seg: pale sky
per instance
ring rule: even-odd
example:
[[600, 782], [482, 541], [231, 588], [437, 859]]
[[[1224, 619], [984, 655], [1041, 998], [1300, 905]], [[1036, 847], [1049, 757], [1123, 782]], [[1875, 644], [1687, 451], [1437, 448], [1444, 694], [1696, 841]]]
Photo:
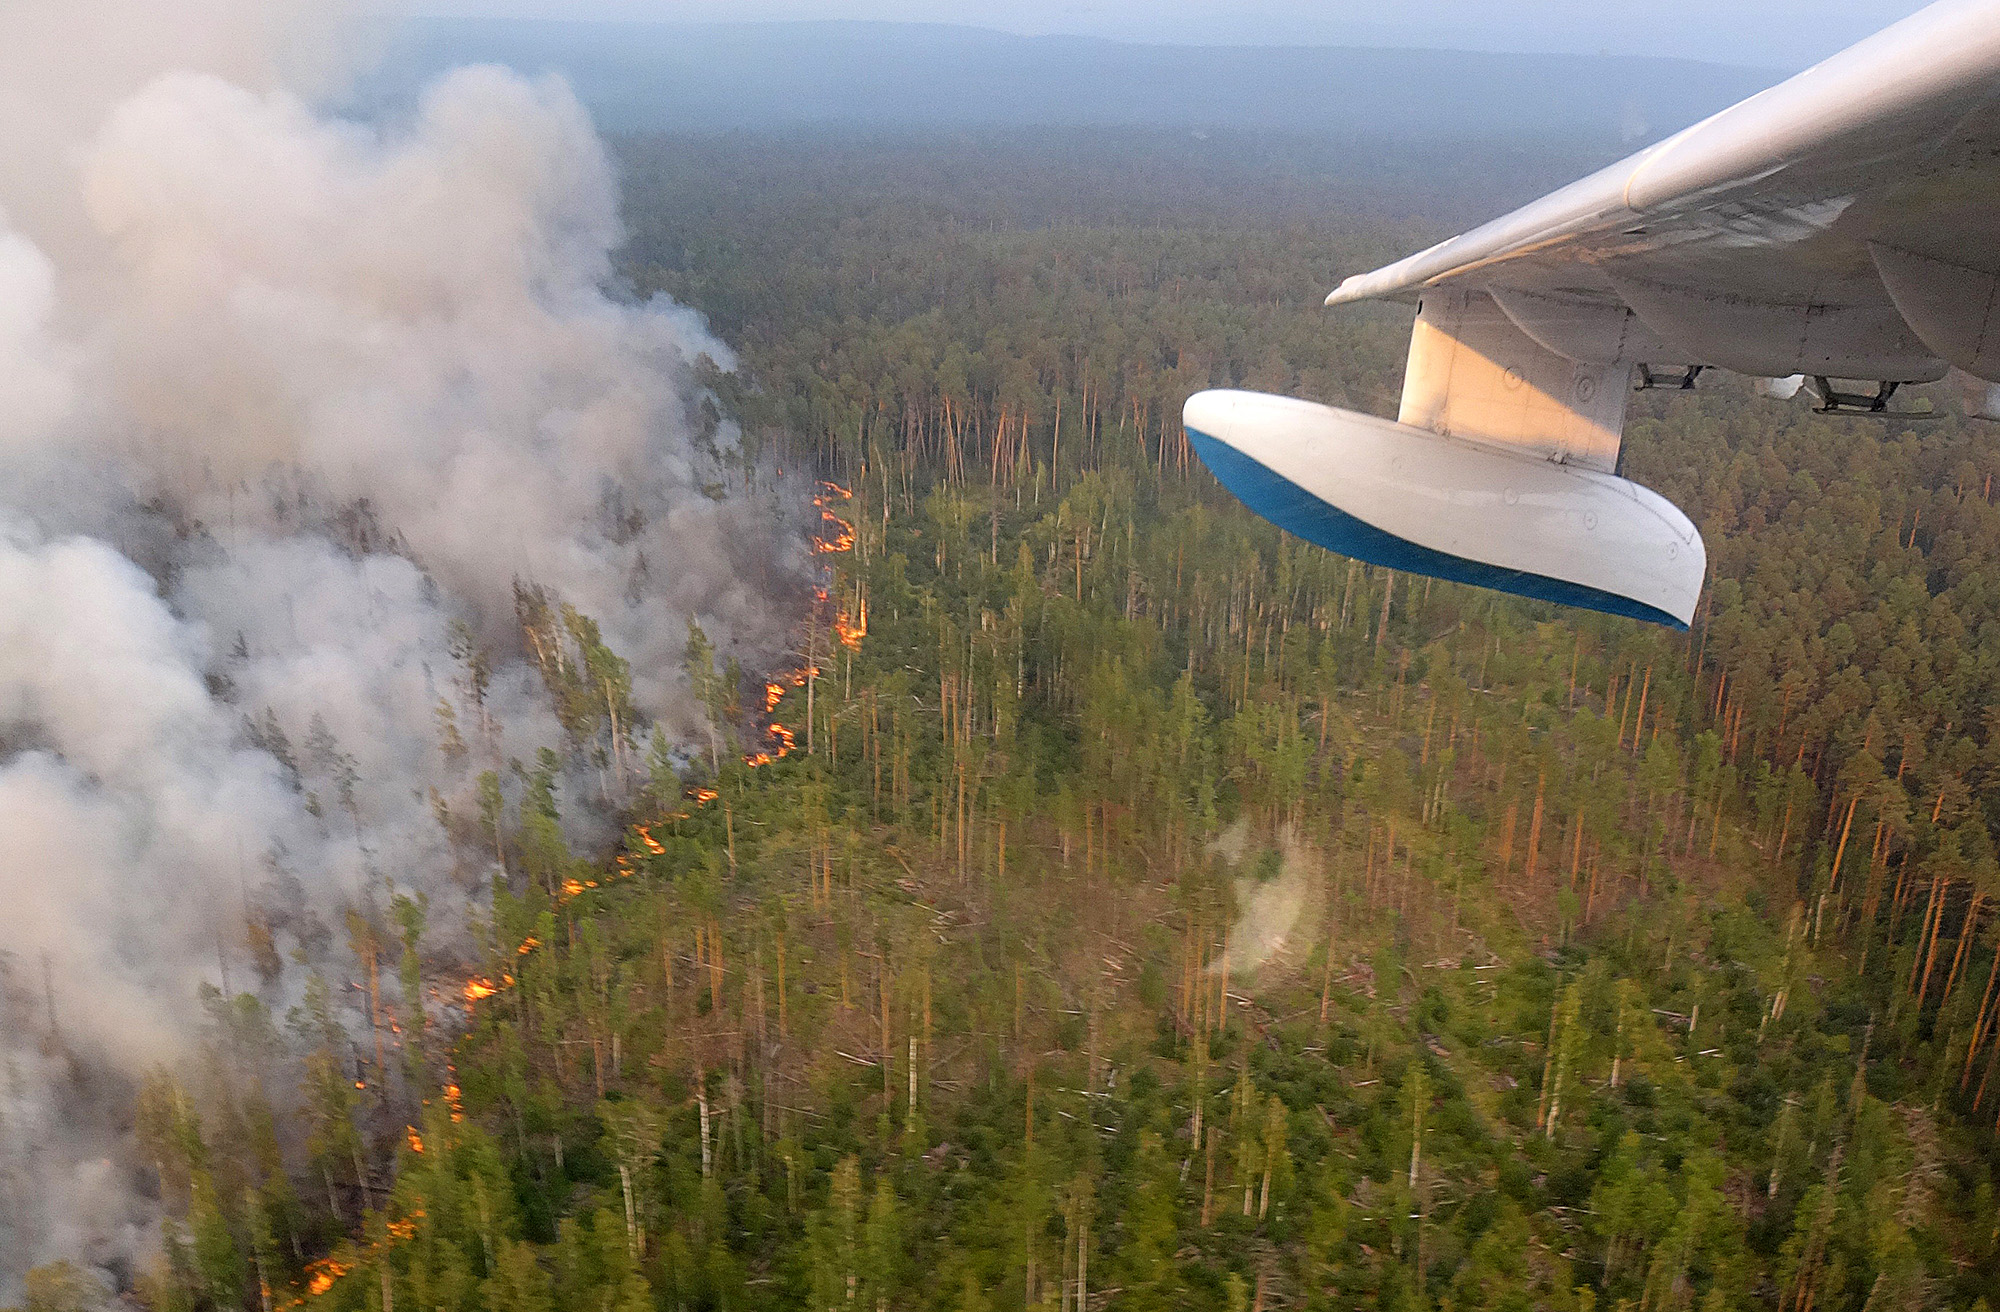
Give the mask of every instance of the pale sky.
[[1922, 7], [1911, 0], [1486, 0], [1032, 0], [977, 4], [970, 0], [416, 0], [421, 12], [459, 15], [681, 22], [774, 21], [833, 18], [962, 24], [1026, 34], [1066, 34], [1182, 44], [1404, 45], [1464, 49], [1663, 55], [1784, 68], [1801, 68]]

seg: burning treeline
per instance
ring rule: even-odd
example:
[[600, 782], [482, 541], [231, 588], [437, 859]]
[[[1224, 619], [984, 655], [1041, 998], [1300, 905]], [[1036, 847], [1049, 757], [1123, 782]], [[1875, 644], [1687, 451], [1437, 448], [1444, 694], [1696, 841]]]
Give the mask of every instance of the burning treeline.
[[[573, 737], [567, 754], [544, 747], [534, 770], [512, 761], [514, 791], [490, 768], [478, 776], [478, 821], [463, 825], [442, 794], [432, 794], [439, 824], [455, 836], [460, 866], [473, 874], [464, 913], [482, 950], [469, 977], [457, 966], [462, 943], [426, 941], [431, 896], [394, 892], [386, 907], [367, 901], [344, 913], [345, 970], [328, 961], [307, 976], [302, 999], [279, 1024], [257, 992], [206, 991], [211, 1024], [204, 1045], [218, 1061], [203, 1076], [158, 1071], [139, 1093], [139, 1138], [166, 1210], [166, 1267], [131, 1271], [150, 1298], [169, 1298], [176, 1280], [197, 1279], [220, 1306], [241, 1300], [245, 1291], [225, 1283], [224, 1234], [243, 1227], [255, 1292], [266, 1306], [292, 1305], [330, 1292], [344, 1276], [391, 1261], [388, 1250], [413, 1242], [423, 1225], [424, 1155], [446, 1160], [463, 1146], [463, 1106], [453, 1052], [484, 1006], [505, 1007], [527, 1021], [553, 980], [575, 968], [543, 959], [584, 952], [597, 987], [612, 988], [587, 899], [598, 891], [672, 863], [703, 815], [723, 811], [723, 852], [734, 862], [733, 811], [741, 806], [744, 773], [791, 755], [794, 734], [773, 715], [809, 694], [819, 668], [794, 664], [758, 688], [754, 708], [722, 697], [712, 731], [729, 756], [681, 758], [659, 734], [643, 765], [627, 760], [633, 713], [621, 701], [623, 663], [594, 642], [596, 627], [576, 611], [524, 586], [521, 632]], [[730, 955], [715, 910], [696, 904], [675, 917], [691, 927], [691, 942], [661, 946], [669, 988], [679, 971], [719, 1009]], [[586, 1051], [591, 1084], [600, 1097], [626, 1077], [623, 1033], [608, 1002], [553, 1042]], [[486, 731], [459, 733], [459, 698], [478, 720], [483, 651], [461, 635], [462, 678], [435, 717], [443, 758], [486, 752]], [[582, 807], [598, 815], [631, 817], [609, 861], [572, 854], [558, 798], [567, 786], [583, 790]], [[235, 942], [217, 944], [222, 963], [244, 951], [276, 982], [284, 968], [269, 961], [275, 926], [253, 909]], [[858, 650], [859, 637], [822, 622], [808, 644]], [[722, 678], [698, 626], [687, 651], [717, 686]], [[606, 690], [602, 705], [573, 709], [591, 684]]]
[[[516, 584], [518, 635], [566, 732], [565, 748], [542, 748], [533, 769], [518, 760], [476, 775], [476, 822], [432, 790], [437, 822], [453, 836], [460, 866], [491, 877], [490, 889], [473, 895], [473, 932], [487, 947], [468, 976], [424, 943], [429, 897], [394, 894], [384, 927], [374, 906], [345, 914], [352, 973], [332, 987], [316, 973], [286, 1024], [307, 1050], [297, 1116], [308, 1127], [302, 1146], [312, 1180], [301, 1197], [271, 1127], [286, 1098], [251, 1094], [247, 1116], [266, 1127], [258, 1167], [220, 1177], [211, 1150], [233, 1149], [234, 1124], [205, 1131], [194, 1106], [211, 1098], [227, 1107], [246, 1098], [226, 1080], [195, 1100], [165, 1071], [150, 1080], [142, 1097], [147, 1148], [169, 1204], [167, 1267], [148, 1288], [166, 1290], [182, 1265], [202, 1268], [201, 1233], [232, 1224], [218, 1198], [241, 1190], [252, 1233], [251, 1268], [265, 1306], [298, 1306], [399, 1260], [393, 1252], [430, 1230], [425, 1180], [468, 1147], [456, 1054], [464, 1036], [480, 1034], [482, 1010], [494, 1007], [550, 1044], [562, 1066], [587, 1068], [589, 1088], [602, 1099], [630, 1079], [621, 1012], [647, 1001], [648, 987], [605, 958], [593, 896], [637, 877], [657, 894], [663, 875], [672, 891], [660, 927], [655, 1002], [690, 1009], [688, 1035], [705, 1161], [712, 1161], [710, 1067], [731, 1067], [724, 1093], [737, 1111], [748, 1029], [716, 1024], [730, 1006], [729, 979], [743, 972], [720, 922], [737, 862], [736, 813], [766, 800], [747, 784], [758, 769], [817, 749], [838, 760], [840, 714], [817, 704], [828, 661], [846, 682], [868, 631], [866, 581], [839, 563], [857, 545], [856, 527], [836, 512], [853, 493], [828, 481], [810, 499], [821, 521], [807, 541], [820, 576], [809, 585], [797, 652], [760, 679], [719, 658], [700, 625], [690, 624], [682, 664], [707, 721], [683, 752], [666, 733], [651, 732], [646, 754], [634, 749], [629, 665], [606, 646], [594, 621], [536, 584]], [[455, 675], [433, 714], [440, 758], [452, 766], [496, 758], [501, 734], [486, 706], [495, 658], [462, 624], [452, 634]], [[608, 861], [571, 854], [558, 794], [578, 784], [593, 812], [629, 817]], [[218, 1050], [275, 1049], [279, 1041], [255, 995], [226, 1000], [211, 990]], [[775, 1014], [755, 1026], [759, 1040], [789, 1033], [784, 929], [750, 953], [776, 952], [775, 979], [750, 965], [749, 998], [775, 997]], [[606, 996], [576, 1023], [539, 1014], [557, 981], [569, 982], [581, 953], [586, 977]], [[832, 846], [813, 854], [812, 906], [831, 913], [835, 898]], [[859, 964], [842, 958], [839, 983], [845, 1008], [860, 990]], [[778, 717], [788, 704], [806, 723], [806, 743]], [[272, 929], [252, 916], [244, 941], [268, 944]], [[690, 856], [714, 837], [720, 815], [720, 846], [689, 871]], [[343, 1022], [337, 990], [351, 993], [359, 1027]], [[648, 1069], [670, 1068], [667, 1052], [644, 1053]], [[388, 974], [400, 988], [394, 999], [382, 992]], [[863, 753], [880, 749], [865, 733]]]
[[[434, 786], [429, 794], [438, 825], [452, 836], [465, 920], [483, 951], [466, 972], [462, 939], [428, 942], [432, 895], [391, 890], [386, 907], [369, 899], [343, 913], [347, 969], [322, 961], [284, 1022], [289, 1044], [258, 992], [206, 991], [212, 1026], [206, 1043], [222, 1063], [200, 1078], [159, 1070], [140, 1092], [140, 1140], [168, 1212], [165, 1268], [140, 1275], [140, 1286], [164, 1298], [176, 1279], [225, 1259], [202, 1256], [204, 1232], [215, 1250], [222, 1231], [248, 1225], [250, 1269], [265, 1305], [298, 1303], [331, 1292], [346, 1275], [391, 1261], [390, 1250], [416, 1239], [425, 1219], [420, 1158], [449, 1154], [462, 1144], [463, 1098], [452, 1053], [483, 1005], [507, 1008], [526, 1020], [531, 999], [573, 968], [543, 958], [591, 951], [596, 940], [594, 892], [684, 862], [689, 839], [722, 812], [722, 859], [735, 868], [735, 819], [748, 773], [799, 751], [794, 732], [777, 718], [788, 702], [810, 720], [821, 661], [859, 652], [866, 628], [828, 598], [853, 588], [856, 613], [865, 613], [865, 589], [851, 584], [835, 559], [854, 548], [853, 527], [825, 509], [849, 494], [826, 483], [811, 500], [824, 519], [808, 542], [819, 565], [798, 631], [800, 651], [760, 680], [718, 660], [700, 625], [689, 625], [684, 671], [707, 713], [706, 731], [682, 750], [631, 706], [629, 666], [605, 645], [595, 622], [539, 585], [516, 585], [518, 635], [565, 730], [565, 744], [476, 774], [476, 814], [463, 814]], [[455, 672], [433, 715], [439, 761], [459, 772], [498, 757], [504, 732], [487, 705], [496, 657], [462, 624], [451, 635]], [[674, 917], [692, 925], [684, 953], [664, 943], [660, 960], [670, 988], [678, 966], [718, 1011], [731, 967], [717, 908], [694, 903]], [[587, 1051], [591, 1085], [600, 1098], [625, 1078], [624, 1034], [608, 1007], [556, 1042]], [[283, 926], [253, 907], [233, 943], [218, 943], [221, 965], [245, 949], [269, 987], [285, 974], [272, 946]], [[567, 790], [583, 814], [626, 826], [608, 858], [573, 854], [559, 799]], [[287, 1047], [301, 1053], [297, 1094], [286, 1089]], [[204, 1126], [202, 1109], [220, 1110], [221, 1123]]]

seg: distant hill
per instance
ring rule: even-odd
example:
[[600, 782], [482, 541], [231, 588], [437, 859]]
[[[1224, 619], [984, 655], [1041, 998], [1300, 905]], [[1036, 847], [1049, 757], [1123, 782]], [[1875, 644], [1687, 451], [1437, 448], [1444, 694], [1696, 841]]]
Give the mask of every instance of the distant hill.
[[1080, 37], [1023, 37], [957, 26], [852, 22], [670, 25], [428, 18], [400, 25], [386, 37], [387, 57], [353, 96], [361, 110], [393, 107], [445, 66], [492, 61], [530, 72], [565, 73], [604, 128], [696, 131], [824, 126], [875, 129], [1010, 127], [1041, 125], [1220, 128], [1428, 137], [1555, 137], [1601, 142], [1639, 142], [1683, 126], [1779, 79], [1776, 72], [1674, 59], [1481, 53], [1381, 48], [1205, 47], [1135, 44]]

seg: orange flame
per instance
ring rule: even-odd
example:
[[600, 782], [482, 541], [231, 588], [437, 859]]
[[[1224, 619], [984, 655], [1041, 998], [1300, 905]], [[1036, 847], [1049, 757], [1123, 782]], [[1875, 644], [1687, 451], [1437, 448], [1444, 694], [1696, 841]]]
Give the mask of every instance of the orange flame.
[[348, 1273], [350, 1267], [330, 1257], [311, 1262], [306, 1269], [309, 1293], [314, 1296], [325, 1294], [337, 1280]]
[[816, 554], [834, 554], [851, 550], [855, 543], [855, 530], [853, 524], [826, 510], [822, 510], [822, 522], [834, 526], [830, 534], [814, 541], [813, 549]]
[[406, 1126], [406, 1137], [412, 1151], [420, 1154], [424, 1152], [424, 1144], [421, 1136], [414, 1126]]
[[868, 631], [867, 611], [865, 598], [861, 603], [858, 621], [843, 610], [836, 616], [833, 627], [841, 642], [852, 651], [858, 651]]
[[[561, 886], [559, 900], [567, 901], [579, 896], [585, 891], [599, 888], [599, 881], [592, 879], [580, 879], [572, 877], [565, 880]], [[626, 862], [626, 858], [621, 856], [615, 860], [621, 875], [629, 876], [632, 872]]]
[[767, 727], [766, 733], [772, 744], [772, 749], [744, 756], [745, 763], [753, 768], [768, 765], [791, 754], [795, 747], [795, 737], [792, 731], [785, 726], [774, 722]]
[[634, 830], [649, 852], [654, 855], [664, 855], [666, 851], [665, 847], [652, 836], [649, 825], [635, 825]]
[[[530, 936], [521, 943], [517, 949], [517, 955], [525, 956], [541, 945], [541, 941], [536, 936]], [[511, 977], [502, 976], [511, 984]]]
[[852, 493], [841, 485], [822, 481], [819, 485], [824, 491], [813, 499], [813, 504], [821, 510], [822, 524], [833, 526], [831, 533], [814, 542], [813, 549], [817, 554], [831, 554], [851, 550], [855, 542], [855, 526], [832, 512], [828, 505], [851, 499]]
[[443, 1087], [443, 1092], [450, 1114], [451, 1120], [455, 1123], [462, 1121], [461, 1091], [459, 1085], [455, 1083], [446, 1083]]
[[482, 978], [475, 978], [467, 981], [462, 992], [468, 1005], [492, 996], [498, 991], [490, 981]]
[[[822, 672], [819, 666], [808, 664], [794, 669], [772, 674], [764, 685], [766, 698], [765, 715], [769, 715], [781, 702], [788, 688], [801, 688]], [[764, 732], [768, 742], [766, 748], [744, 756], [745, 763], [753, 768], [768, 765], [791, 754], [796, 745], [793, 732], [781, 723], [770, 722]], [[825, 589], [817, 589], [817, 595], [823, 601], [826, 596]]]
[[[329, 1256], [309, 1263], [305, 1269], [308, 1297], [318, 1297], [330, 1291], [334, 1284], [353, 1270], [352, 1262]], [[416, 1207], [405, 1217], [385, 1222], [385, 1241], [369, 1244], [362, 1254], [362, 1260], [368, 1260], [390, 1244], [408, 1241], [416, 1236], [418, 1222], [427, 1215], [422, 1207]], [[285, 1306], [295, 1307], [304, 1300], [298, 1300]], [[415, 1138], [413, 1127], [409, 1133]]]
[[704, 805], [720, 795], [716, 790], [703, 787], [693, 787], [688, 790], [687, 795], [699, 805]]

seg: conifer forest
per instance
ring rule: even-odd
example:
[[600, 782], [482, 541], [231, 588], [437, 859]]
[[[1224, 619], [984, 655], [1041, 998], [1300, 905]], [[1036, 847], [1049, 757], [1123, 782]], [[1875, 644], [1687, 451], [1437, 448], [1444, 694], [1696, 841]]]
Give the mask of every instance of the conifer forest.
[[[232, 944], [235, 991], [208, 990], [205, 1045], [135, 1089], [131, 1124], [165, 1217], [162, 1256], [130, 1281], [155, 1312], [904, 1312], [1280, 1312], [1989, 1312], [2000, 1299], [2000, 430], [1958, 417], [1824, 418], [1730, 378], [1634, 398], [1626, 472], [1689, 510], [1708, 542], [1712, 580], [1688, 634], [1373, 569], [1286, 537], [1247, 512], [1192, 458], [1178, 419], [1191, 391], [1234, 384], [1394, 415], [1410, 311], [1321, 309], [1326, 289], [1583, 172], [1592, 152], [1097, 132], [895, 138], [633, 136], [615, 143], [626, 200], [619, 294], [688, 305], [738, 357], [705, 368], [715, 498], [747, 498], [804, 541], [789, 656], [750, 664], [691, 624], [675, 670], [635, 671], [578, 609], [523, 577], [512, 654], [532, 659], [566, 748], [510, 759], [483, 727], [492, 649], [467, 629], [436, 712], [436, 759], [478, 767], [476, 800], [432, 794], [465, 905], [383, 888], [330, 927], [333, 970], [295, 960], [252, 906]], [[683, 681], [701, 714], [673, 733], [634, 720], [633, 676]], [[28, 1308], [88, 1307], [91, 1277], [61, 1262], [29, 1276]], [[345, 757], [270, 730], [335, 812]]]

